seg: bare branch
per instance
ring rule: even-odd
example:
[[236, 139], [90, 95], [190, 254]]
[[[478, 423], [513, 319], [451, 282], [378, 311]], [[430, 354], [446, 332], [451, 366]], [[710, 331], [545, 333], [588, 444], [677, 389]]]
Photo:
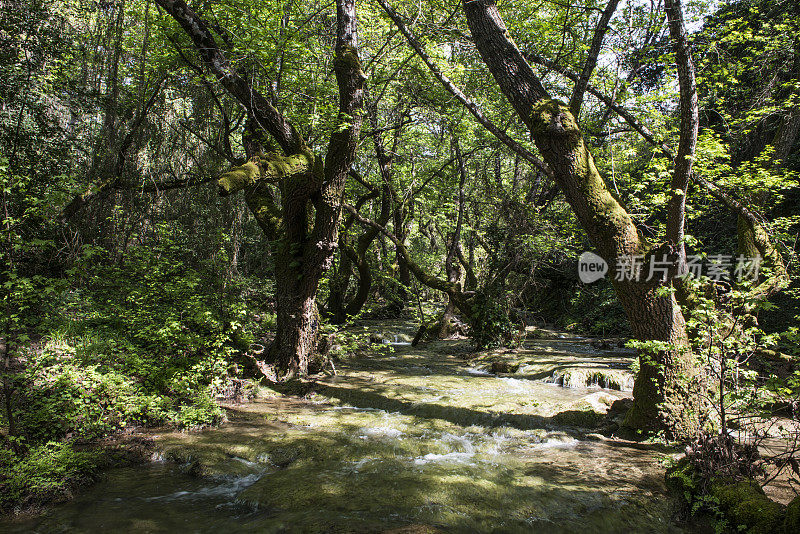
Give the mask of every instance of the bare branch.
[[383, 226], [374, 221], [364, 217], [353, 207], [347, 204], [343, 204], [343, 208], [350, 213], [357, 222], [366, 227], [377, 229], [391, 241], [406, 261], [411, 271], [418, 280], [423, 284], [434, 289], [450, 294], [457, 291], [456, 285], [444, 280], [428, 274], [414, 261], [406, 247], [395, 235]]

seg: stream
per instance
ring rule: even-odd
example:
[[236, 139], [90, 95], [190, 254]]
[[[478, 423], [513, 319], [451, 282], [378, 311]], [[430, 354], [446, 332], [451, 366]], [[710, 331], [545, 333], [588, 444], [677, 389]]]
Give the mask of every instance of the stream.
[[371, 352], [337, 365], [337, 375], [298, 385], [294, 396], [267, 391], [249, 403], [228, 407], [228, 423], [205, 432], [172, 432], [155, 434], [157, 457], [153, 464], [109, 470], [102, 481], [80, 493], [73, 501], [48, 510], [44, 515], [2, 527], [5, 532], [199, 532], [424, 532], [661, 533], [686, 532], [670, 521], [670, 504], [665, 493], [661, 461], [673, 452], [609, 436], [622, 413], [615, 401], [631, 397], [633, 351], [612, 347], [597, 348], [587, 339], [543, 329], [535, 330], [521, 349], [472, 354], [466, 341], [439, 341], [411, 348], [415, 325], [403, 322], [362, 322], [359, 327], [378, 332], [391, 350], [384, 354]]

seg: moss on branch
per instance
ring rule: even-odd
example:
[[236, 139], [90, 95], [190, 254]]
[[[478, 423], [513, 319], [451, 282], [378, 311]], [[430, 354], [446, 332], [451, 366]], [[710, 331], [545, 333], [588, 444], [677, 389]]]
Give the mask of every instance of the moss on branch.
[[299, 175], [306, 175], [315, 170], [315, 158], [310, 151], [304, 150], [295, 154], [285, 156], [273, 153], [255, 156], [249, 161], [243, 165], [232, 169], [221, 176], [218, 181], [220, 196], [228, 196], [255, 184], [261, 181], [275, 183], [287, 178]]
[[261, 176], [260, 166], [255, 162], [251, 160], [241, 166], [232, 169], [219, 178], [218, 183], [220, 196], [227, 196], [245, 188], [246, 187], [255, 183]]

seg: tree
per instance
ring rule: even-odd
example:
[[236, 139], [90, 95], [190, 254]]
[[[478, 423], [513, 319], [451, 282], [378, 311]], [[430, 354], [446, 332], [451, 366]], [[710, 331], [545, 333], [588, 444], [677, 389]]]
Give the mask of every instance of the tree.
[[[352, 227], [354, 220], [351, 215], [346, 220], [340, 240], [340, 259], [338, 271], [331, 281], [330, 294], [326, 311], [333, 324], [340, 324], [359, 313], [367, 302], [372, 285], [372, 269], [367, 253], [374, 240], [380, 234], [376, 227], [368, 227], [355, 239], [355, 246], [348, 242], [348, 230]], [[398, 114], [393, 128], [393, 143], [387, 152], [378, 125], [378, 102], [373, 102], [369, 107], [370, 124], [372, 129], [371, 135], [381, 180], [381, 186], [375, 186], [358, 176], [360, 182], [369, 189], [367, 194], [359, 198], [355, 205], [360, 209], [363, 204], [375, 198], [379, 199], [380, 211], [376, 221], [381, 226], [385, 226], [392, 216], [392, 193], [393, 163], [394, 157], [406, 117], [405, 113]], [[358, 273], [358, 283], [356, 293], [347, 303], [345, 301], [354, 265]]]
[[277, 378], [284, 379], [307, 373], [317, 347], [319, 335], [319, 317], [316, 300], [320, 278], [329, 267], [338, 242], [341, 195], [355, 155], [362, 120], [363, 84], [365, 79], [358, 56], [357, 21], [354, 0], [337, 0], [336, 39], [333, 64], [339, 89], [338, 125], [331, 134], [325, 158], [313, 153], [292, 123], [239, 73], [218, 45], [207, 24], [182, 0], [157, 0], [158, 5], [173, 17], [191, 39], [206, 68], [217, 77], [224, 88], [247, 111], [255, 126], [255, 136], [264, 131], [276, 141], [282, 152], [257, 153], [244, 165], [233, 169], [218, 180], [221, 195], [231, 195], [243, 190], [249, 208], [272, 245], [275, 262], [277, 329], [266, 360], [276, 368]]
[[[683, 136], [674, 173], [670, 231], [663, 246], [651, 246], [638, 232], [630, 216], [609, 191], [596, 167], [576, 119], [568, 106], [552, 98], [510, 36], [493, 0], [463, 1], [463, 7], [475, 45], [499, 87], [529, 130], [536, 145], [581, 224], [600, 254], [609, 264], [614, 265], [624, 257], [669, 258], [676, 274], [680, 268], [686, 182], [691, 172], [691, 131]], [[638, 340], [659, 342], [662, 346], [652, 354], [642, 354], [634, 395], [634, 405], [626, 420], [629, 425], [648, 430], [665, 430], [675, 436], [690, 434], [696, 429], [697, 414], [689, 388], [695, 373], [683, 315], [673, 292], [668, 290], [672, 280], [653, 281], [619, 280], [612, 282]], [[670, 3], [667, 11], [678, 52], [688, 53], [679, 3]], [[681, 100], [683, 112], [691, 114], [692, 103]], [[696, 140], [696, 119], [693, 126], [690, 119], [681, 130], [693, 129]]]

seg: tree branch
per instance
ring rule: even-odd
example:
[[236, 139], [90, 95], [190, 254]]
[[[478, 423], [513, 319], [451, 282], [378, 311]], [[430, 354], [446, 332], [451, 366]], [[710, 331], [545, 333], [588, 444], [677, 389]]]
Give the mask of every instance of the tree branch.
[[97, 198], [105, 196], [110, 190], [118, 185], [123, 175], [127, 152], [133, 142], [134, 138], [139, 131], [150, 109], [155, 103], [167, 78], [166, 74], [159, 79], [151, 95], [142, 107], [139, 113], [134, 120], [116, 152], [116, 160], [113, 175], [101, 182], [92, 184], [87, 191], [74, 197], [63, 210], [60, 218], [62, 222], [66, 222], [74, 216], [83, 206]]
[[685, 259], [685, 245], [683, 241], [685, 230], [685, 211], [687, 190], [692, 171], [695, 150], [698, 137], [699, 121], [698, 101], [695, 77], [695, 71], [684, 23], [682, 8], [680, 0], [665, 0], [665, 7], [671, 39], [675, 53], [680, 91], [680, 132], [678, 152], [674, 162], [674, 167], [667, 213], [666, 236], [678, 252], [681, 264]]
[[513, 151], [549, 177], [551, 172], [547, 165], [526, 148], [498, 128], [483, 112], [472, 99], [467, 96], [444, 74], [427, 54], [419, 41], [394, 9], [384, 0], [377, 0], [387, 14], [394, 22], [406, 38], [408, 42], [427, 66], [432, 73], [448, 91], [456, 97], [477, 120], [482, 125], [490, 132]]
[[553, 173], [553, 177], [601, 256], [610, 261], [622, 255], [637, 254], [641, 249], [643, 244], [629, 214], [610, 193], [595, 164], [593, 157], [584, 140], [582, 132], [567, 105], [551, 97], [543, 88], [541, 82], [512, 39], [498, 10], [495, 0], [462, 0], [463, 9], [478, 52], [503, 93], [527, 127], [539, 151]]
[[349, 212], [354, 218], [358, 222], [364, 226], [377, 229], [393, 243], [405, 260], [410, 270], [421, 283], [426, 286], [446, 293], [449, 295], [458, 294], [458, 289], [456, 285], [445, 280], [428, 274], [413, 260], [407, 248], [394, 234], [384, 227], [375, 222], [360, 215], [356, 209], [347, 204], [342, 204], [343, 208]]
[[573, 90], [569, 105], [572, 114], [577, 118], [579, 115], [585, 91], [596, 64], [609, 23], [617, 7], [619, 0], [610, 0], [603, 12], [596, 28], [590, 48], [580, 76]]
[[[590, 93], [616, 113], [649, 143], [662, 151], [665, 155], [671, 159], [675, 157], [674, 151], [664, 143], [657, 140], [651, 131], [626, 109], [614, 102], [613, 99], [603, 93], [597, 88], [588, 83], [585, 91]], [[580, 76], [566, 68], [561, 67], [554, 62], [537, 54], [528, 53], [525, 57], [529, 61], [538, 64], [555, 71], [576, 82], [580, 79]]]
[[305, 148], [305, 144], [293, 125], [259, 92], [254, 89], [237, 71], [220, 49], [205, 22], [182, 0], [155, 0], [158, 5], [174, 18], [192, 40], [204, 64], [218, 79], [223, 86], [251, 115], [262, 128], [272, 135], [287, 155], [299, 152]]

